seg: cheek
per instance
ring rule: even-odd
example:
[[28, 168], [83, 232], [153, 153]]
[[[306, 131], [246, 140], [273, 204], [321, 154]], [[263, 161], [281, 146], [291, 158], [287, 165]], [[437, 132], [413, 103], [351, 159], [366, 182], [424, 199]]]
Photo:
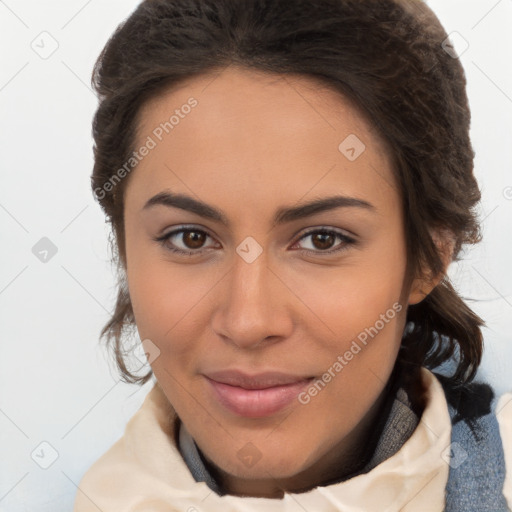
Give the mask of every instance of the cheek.
[[153, 254], [154, 249], [146, 246], [142, 243], [131, 243], [127, 236], [127, 278], [130, 297], [138, 330], [141, 337], [158, 340], [162, 340], [185, 316], [190, 303], [195, 299], [193, 291], [182, 283], [181, 273], [173, 272], [169, 264]]
[[[334, 376], [327, 375], [328, 384], [312, 401], [312, 406], [318, 408], [318, 418], [322, 418], [326, 432], [332, 427], [332, 423], [352, 428], [377, 398], [392, 371], [400, 345], [405, 319], [406, 305], [399, 302], [405, 270], [405, 256], [400, 250], [378, 251], [364, 261], [335, 273], [318, 287], [309, 287], [318, 291], [309, 293], [311, 308], [316, 310], [331, 332], [324, 346], [326, 356], [324, 371]], [[328, 420], [319, 411], [332, 410], [332, 403], [337, 407]], [[343, 411], [351, 411], [350, 417], [345, 417]], [[332, 332], [340, 334], [333, 337]]]
[[400, 345], [401, 335], [404, 326], [405, 306], [398, 304], [398, 290], [394, 297], [386, 293], [381, 293], [379, 301], [373, 296], [355, 304], [350, 298], [342, 297], [335, 308], [323, 309], [324, 316], [330, 323], [329, 328], [340, 334], [336, 337], [330, 336], [328, 341], [322, 340], [322, 374], [317, 385], [309, 388], [301, 398], [308, 418], [315, 417], [320, 437], [325, 439], [326, 447], [337, 438], [335, 432], [351, 432], [374, 404], [382, 391], [392, 372]]
[[128, 285], [137, 328], [141, 339], [150, 338], [158, 347], [167, 367], [179, 363], [182, 368], [188, 365], [187, 361], [192, 361], [206, 324], [207, 317], [211, 316], [209, 295], [219, 278], [214, 270], [200, 272], [192, 265], [178, 266], [165, 260], [165, 256], [145, 254], [139, 248], [140, 254], [133, 253], [127, 269]]
[[366, 328], [372, 326], [389, 311], [388, 317], [394, 319], [397, 307], [392, 306], [400, 301], [405, 270], [402, 264], [395, 259], [395, 263], [387, 265], [382, 261], [359, 262], [341, 267], [335, 270], [331, 268], [310, 270], [306, 272], [297, 271], [296, 275], [290, 276], [294, 292], [307, 307], [306, 313], [311, 319], [316, 318], [315, 326], [321, 326], [327, 339], [340, 338], [346, 341], [355, 337]]

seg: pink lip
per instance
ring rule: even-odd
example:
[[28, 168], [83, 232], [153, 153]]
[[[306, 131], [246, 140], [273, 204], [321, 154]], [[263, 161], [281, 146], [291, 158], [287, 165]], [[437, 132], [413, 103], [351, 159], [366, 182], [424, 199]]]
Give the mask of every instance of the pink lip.
[[238, 371], [221, 371], [205, 375], [207, 381], [210, 385], [214, 396], [225, 408], [238, 415], [253, 418], [269, 416], [279, 411], [294, 401], [300, 392], [309, 384], [313, 377], [294, 376], [276, 372], [269, 372], [251, 376]]

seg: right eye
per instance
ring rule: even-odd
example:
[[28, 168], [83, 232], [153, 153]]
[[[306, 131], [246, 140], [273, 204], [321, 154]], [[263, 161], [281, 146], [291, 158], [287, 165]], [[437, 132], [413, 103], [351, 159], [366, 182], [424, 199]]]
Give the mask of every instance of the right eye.
[[205, 242], [209, 238], [211, 238], [209, 234], [203, 230], [193, 227], [181, 227], [180, 229], [174, 230], [154, 239], [156, 241], [160, 243], [166, 249], [178, 254], [189, 256], [199, 254], [212, 247], [203, 247]]

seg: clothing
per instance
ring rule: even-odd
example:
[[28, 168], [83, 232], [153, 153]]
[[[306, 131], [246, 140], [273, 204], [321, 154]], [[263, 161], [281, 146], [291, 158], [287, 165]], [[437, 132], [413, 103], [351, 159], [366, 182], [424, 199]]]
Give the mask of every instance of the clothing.
[[[190, 437], [187, 441], [185, 428], [180, 433], [179, 440], [183, 457], [174, 441], [173, 429], [177, 418], [159, 385], [155, 384], [141, 407], [128, 423], [124, 435], [100, 458], [94, 463], [81, 480], [75, 503], [74, 512], [97, 512], [98, 508], [106, 512], [148, 512], [197, 511], [206, 512], [297, 511], [310, 510], [331, 512], [338, 511], [377, 511], [430, 512], [443, 511], [445, 506], [445, 491], [450, 473], [459, 470], [450, 466], [443, 455], [452, 442], [451, 409], [439, 378], [425, 368], [421, 374], [426, 390], [426, 406], [415, 429], [398, 451], [375, 466], [369, 471], [344, 481], [326, 486], [319, 486], [306, 493], [288, 494], [282, 499], [251, 498], [228, 495], [219, 496], [204, 482], [196, 481], [191, 471], [190, 448], [196, 445]], [[504, 482], [503, 493], [512, 511], [512, 392], [501, 397], [496, 408], [507, 471]], [[395, 414], [389, 414], [392, 422]]]
[[499, 424], [492, 408], [493, 392], [489, 385], [475, 382], [465, 386], [453, 386], [450, 381], [442, 376], [438, 376], [443, 384], [452, 422], [451, 448], [444, 454], [450, 463], [450, 470], [446, 493], [446, 512], [456, 512], [462, 510], [466, 512], [506, 512], [510, 510], [503, 492], [506, 477], [503, 445], [500, 433]]

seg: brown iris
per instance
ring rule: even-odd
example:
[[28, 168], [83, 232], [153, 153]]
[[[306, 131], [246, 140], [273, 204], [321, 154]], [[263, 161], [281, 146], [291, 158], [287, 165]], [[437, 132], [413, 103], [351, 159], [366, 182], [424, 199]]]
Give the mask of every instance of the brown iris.
[[186, 246], [191, 249], [196, 249], [201, 248], [205, 241], [206, 234], [198, 231], [184, 231], [182, 237], [183, 235], [183, 241]]
[[334, 242], [335, 238], [334, 234], [326, 233], [316, 233], [310, 236], [312, 236], [313, 245], [318, 249], [327, 249], [331, 248]]

